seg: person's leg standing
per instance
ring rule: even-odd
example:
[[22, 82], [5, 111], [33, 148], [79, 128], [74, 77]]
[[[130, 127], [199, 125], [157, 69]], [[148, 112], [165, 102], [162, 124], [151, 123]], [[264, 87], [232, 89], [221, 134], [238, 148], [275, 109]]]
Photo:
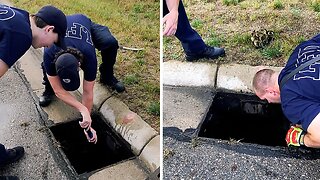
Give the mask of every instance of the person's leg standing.
[[[178, 19], [178, 26], [175, 35], [180, 41], [185, 52], [187, 61], [191, 61], [196, 60], [202, 58], [209, 58], [214, 59], [219, 57], [220, 56], [224, 56], [225, 53], [223, 48], [211, 47], [206, 45], [199, 34], [192, 28], [190, 24], [183, 4], [181, 0], [180, 0], [178, 10], [179, 14]], [[164, 6], [163, 14], [165, 15], [170, 12], [169, 11], [167, 7], [166, 1], [164, 1]]]
[[[188, 19], [185, 9], [181, 0], [180, 0], [178, 10], [179, 14], [178, 19], [178, 26], [175, 35], [181, 42], [181, 43], [186, 54], [193, 54], [196, 52], [201, 52], [205, 50], [206, 46], [204, 42], [200, 36], [191, 26]], [[166, 4], [166, 1], [164, 1], [164, 9], [163, 14], [165, 15], [170, 12], [169, 11]]]
[[114, 89], [118, 92], [123, 92], [125, 89], [124, 85], [114, 77], [114, 65], [116, 61], [117, 56], [117, 52], [119, 48], [118, 42], [115, 37], [114, 37], [106, 26], [103, 26], [92, 22], [91, 29], [91, 33], [93, 42], [95, 46], [101, 53], [102, 59], [102, 63], [99, 68], [100, 74], [100, 82], [109, 86]]

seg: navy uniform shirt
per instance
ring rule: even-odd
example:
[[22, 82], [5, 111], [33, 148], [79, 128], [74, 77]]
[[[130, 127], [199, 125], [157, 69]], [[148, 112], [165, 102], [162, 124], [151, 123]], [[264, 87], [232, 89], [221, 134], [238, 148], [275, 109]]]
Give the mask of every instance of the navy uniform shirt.
[[[96, 77], [97, 69], [97, 62], [95, 48], [92, 41], [91, 34], [90, 29], [91, 31], [91, 20], [84, 15], [80, 14], [76, 14], [74, 15], [66, 16], [67, 20], [67, 29], [65, 39], [66, 46], [69, 47], [75, 48], [81, 52], [84, 56], [84, 60], [80, 67], [84, 73], [84, 79], [88, 81], [94, 81]], [[49, 48], [45, 48], [44, 55], [44, 66], [47, 74], [51, 76], [56, 76], [57, 74], [54, 63], [53, 63], [55, 55], [57, 52], [61, 51], [61, 48], [55, 45], [54, 45]]]
[[32, 32], [30, 26], [29, 13], [23, 10], [18, 9], [4, 5], [0, 5], [0, 59], [4, 61], [8, 66], [9, 68], [29, 49], [32, 44]]
[[[316, 62], [302, 70], [296, 74], [284, 84], [283, 88], [280, 91], [282, 108], [285, 115], [292, 123], [297, 124], [301, 124], [304, 130], [306, 130], [313, 119], [317, 116], [320, 111], [320, 62]], [[317, 56], [320, 56], [320, 34], [311, 39], [300, 44], [296, 48], [291, 55], [284, 69], [280, 73], [278, 81], [279, 85], [282, 78], [303, 63], [312, 59]]]

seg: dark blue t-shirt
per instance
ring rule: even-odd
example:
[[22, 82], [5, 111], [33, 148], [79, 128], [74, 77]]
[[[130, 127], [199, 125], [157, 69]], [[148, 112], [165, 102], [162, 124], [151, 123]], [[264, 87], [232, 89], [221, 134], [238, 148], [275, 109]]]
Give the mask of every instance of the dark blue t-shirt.
[[18, 9], [4, 5], [0, 5], [0, 58], [7, 64], [9, 68], [22, 56], [23, 56], [28, 49], [29, 49], [32, 44], [32, 32], [30, 26], [29, 13], [23, 10]]
[[[91, 20], [84, 15], [80, 14], [73, 15], [67, 16], [67, 29], [65, 38], [65, 42], [67, 47], [72, 47], [78, 49], [84, 56], [84, 60], [82, 64], [81, 63], [81, 68], [84, 72], [84, 79], [88, 81], [94, 81], [96, 77], [97, 69], [97, 62], [95, 48], [92, 41], [91, 34]], [[62, 49], [55, 45], [49, 48], [45, 48], [44, 53], [44, 66], [47, 74], [51, 76], [56, 76], [57, 74], [54, 63], [53, 63], [55, 55], [58, 52]]]
[[[304, 130], [308, 130], [307, 129], [313, 119], [317, 116], [320, 111], [320, 61], [313, 64], [300, 71], [285, 83], [283, 87], [280, 91], [282, 108], [285, 115], [292, 123], [297, 124], [301, 124]], [[300, 44], [296, 48], [291, 55], [284, 69], [280, 73], [278, 81], [279, 85], [281, 80], [284, 76], [303, 63], [312, 59], [315, 57], [320, 56], [320, 34], [311, 39]]]

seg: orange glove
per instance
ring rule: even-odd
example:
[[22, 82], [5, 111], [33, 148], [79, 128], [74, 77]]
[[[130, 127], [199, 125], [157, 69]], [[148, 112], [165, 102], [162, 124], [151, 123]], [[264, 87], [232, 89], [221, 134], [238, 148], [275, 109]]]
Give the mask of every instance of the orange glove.
[[286, 135], [286, 138], [285, 139], [287, 143], [287, 146], [293, 145], [294, 146], [299, 146], [304, 145], [303, 139], [305, 134], [303, 130], [299, 127], [295, 126], [291, 126]]

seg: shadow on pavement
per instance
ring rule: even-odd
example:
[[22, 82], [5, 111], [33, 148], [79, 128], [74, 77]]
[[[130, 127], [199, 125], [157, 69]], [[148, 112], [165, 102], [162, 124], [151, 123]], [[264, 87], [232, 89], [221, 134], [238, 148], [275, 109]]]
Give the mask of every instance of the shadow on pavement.
[[194, 146], [194, 140], [198, 141], [196, 146], [200, 146], [203, 144], [214, 146], [230, 151], [235, 151], [235, 152], [254, 156], [269, 157], [276, 157], [278, 158], [283, 157], [300, 159], [307, 160], [311, 160], [320, 159], [320, 149], [317, 149], [305, 147], [282, 147], [276, 146], [274, 147], [255, 144], [236, 142], [229, 141], [225, 140], [196, 137], [195, 136], [196, 129], [187, 129], [184, 131], [176, 127], [163, 127], [163, 137], [169, 137], [177, 141], [184, 142], [189, 142], [190, 146]]

